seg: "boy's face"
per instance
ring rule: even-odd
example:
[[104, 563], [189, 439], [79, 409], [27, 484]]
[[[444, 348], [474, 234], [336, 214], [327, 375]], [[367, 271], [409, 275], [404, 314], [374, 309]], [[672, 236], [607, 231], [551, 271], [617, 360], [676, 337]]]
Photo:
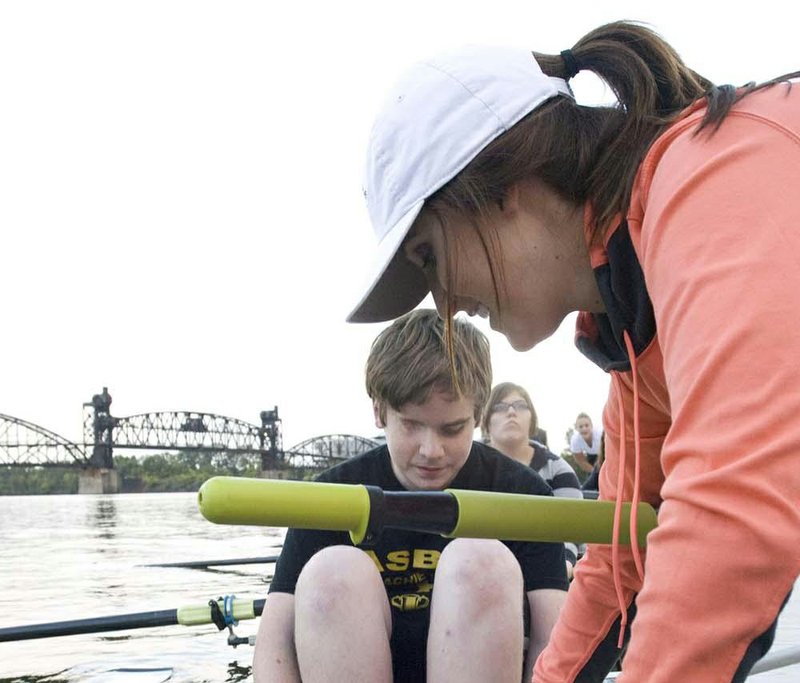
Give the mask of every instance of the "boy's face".
[[454, 398], [452, 394], [434, 389], [426, 401], [418, 406], [410, 402], [397, 411], [386, 405], [386, 417], [385, 424], [381, 421], [378, 403], [373, 403], [376, 425], [384, 429], [393, 470], [401, 484], [408, 490], [441, 490], [449, 485], [467, 460], [472, 444], [475, 422], [474, 418], [475, 404], [471, 397]]

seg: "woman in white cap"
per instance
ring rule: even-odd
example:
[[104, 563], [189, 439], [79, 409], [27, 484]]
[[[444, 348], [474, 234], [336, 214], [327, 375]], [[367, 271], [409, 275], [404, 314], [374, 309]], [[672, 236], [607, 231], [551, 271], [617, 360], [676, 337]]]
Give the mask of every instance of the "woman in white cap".
[[[612, 375], [611, 390], [603, 418], [607, 457], [599, 479], [602, 499], [647, 501], [659, 508], [659, 525], [643, 547], [591, 546], [578, 569], [549, 645], [536, 663], [535, 682], [601, 681], [630, 634], [621, 682], [740, 681], [772, 643], [776, 619], [800, 570], [800, 435], [792, 423], [800, 408], [800, 326], [791, 324], [800, 303], [800, 90], [783, 77], [759, 86], [718, 87], [686, 66], [670, 46], [646, 27], [620, 22], [597, 28], [558, 56], [501, 48], [469, 48], [416, 65], [397, 85], [376, 122], [369, 144], [365, 193], [380, 252], [369, 286], [350, 321], [389, 320], [415, 307], [430, 290], [446, 321], [459, 310], [486, 316], [517, 350], [527, 350], [552, 333], [568, 313], [579, 310], [576, 340], [579, 349]], [[580, 70], [592, 71], [609, 85], [620, 102], [611, 108], [577, 105], [567, 81]]]

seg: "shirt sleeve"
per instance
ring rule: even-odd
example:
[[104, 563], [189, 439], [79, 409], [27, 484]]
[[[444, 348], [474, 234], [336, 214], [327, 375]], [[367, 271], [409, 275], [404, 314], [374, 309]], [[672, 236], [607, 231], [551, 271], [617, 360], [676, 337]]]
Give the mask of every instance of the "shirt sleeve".
[[601, 445], [603, 438], [603, 432], [604, 430], [600, 427], [593, 427], [593, 443], [592, 450], [595, 454], [599, 454]]
[[552, 461], [552, 472], [553, 476], [550, 485], [556, 497], [571, 498], [581, 499], [583, 497], [578, 478], [571, 466], [562, 458], [558, 455], [557, 459]]
[[[552, 461], [552, 471], [553, 477], [550, 483], [554, 496], [563, 498], [582, 499], [583, 495], [580, 487], [580, 483], [574, 471], [566, 461], [562, 458], [557, 456], [557, 459]], [[566, 560], [572, 565], [575, 565], [579, 555], [584, 548], [573, 542], [567, 542], [564, 544]]]

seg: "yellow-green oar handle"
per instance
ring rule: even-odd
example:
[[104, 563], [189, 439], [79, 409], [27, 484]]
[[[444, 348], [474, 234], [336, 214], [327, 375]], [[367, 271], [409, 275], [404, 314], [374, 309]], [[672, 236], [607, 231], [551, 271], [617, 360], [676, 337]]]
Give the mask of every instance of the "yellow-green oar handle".
[[[610, 501], [585, 500], [467, 490], [447, 489], [457, 499], [459, 511], [457, 524], [448, 535], [454, 537], [498, 538], [506, 540], [528, 540], [561, 542], [568, 541], [611, 544], [614, 513], [614, 503]], [[656, 527], [656, 512], [649, 504], [639, 503], [637, 517], [637, 535], [639, 545], [644, 546], [646, 534]], [[631, 504], [626, 502], [623, 506], [620, 534], [620, 543], [630, 545], [630, 518]]]
[[[396, 492], [358, 485], [221, 477], [215, 477], [204, 483], [199, 492], [199, 504], [202, 514], [212, 522], [221, 523], [348, 531], [355, 545], [372, 538], [385, 527], [433, 532], [452, 537], [493, 538], [507, 540], [533, 541], [611, 543], [615, 503], [607, 501], [579, 500], [517, 494], [449, 489], [435, 492]], [[638, 543], [644, 546], [646, 534], [656, 526], [656, 514], [651, 506], [641, 502], [637, 515]], [[630, 544], [629, 521], [631, 505], [623, 504], [619, 542]]]
[[[188, 626], [204, 624], [209, 624], [213, 622], [211, 608], [208, 604], [179, 607], [176, 611], [177, 624]], [[256, 615], [256, 611], [253, 599], [240, 599], [234, 598], [232, 601], [232, 616], [237, 621], [242, 620], [253, 619]], [[216, 600], [221, 611], [223, 608], [223, 600]]]
[[364, 537], [369, 519], [370, 505], [368, 492], [363, 485], [334, 484], [232, 477], [215, 477], [206, 481], [201, 487], [198, 494], [199, 509], [205, 518], [215, 523], [226, 524], [255, 525], [349, 531], [354, 543], [359, 543]]

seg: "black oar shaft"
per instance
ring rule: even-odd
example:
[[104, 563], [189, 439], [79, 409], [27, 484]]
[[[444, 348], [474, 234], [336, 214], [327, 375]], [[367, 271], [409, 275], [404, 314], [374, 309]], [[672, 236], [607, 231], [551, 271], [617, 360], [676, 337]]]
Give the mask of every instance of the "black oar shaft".
[[0, 642], [32, 639], [121, 630], [153, 627], [177, 624], [177, 609], [135, 613], [121, 615], [36, 624], [0, 629]]
[[[165, 626], [180, 624], [193, 625], [211, 623], [210, 611], [207, 606], [192, 606], [181, 608], [65, 621], [34, 624], [4, 628], [0, 628], [0, 642], [14, 641], [62, 636]], [[239, 619], [247, 619], [260, 616], [264, 610], [265, 599], [257, 600], [234, 600], [234, 618]]]
[[277, 561], [280, 555], [257, 557], [243, 558], [234, 558], [218, 560], [205, 560], [165, 563], [143, 565], [149, 567], [174, 568], [205, 568], [217, 566], [228, 566], [273, 563]]

